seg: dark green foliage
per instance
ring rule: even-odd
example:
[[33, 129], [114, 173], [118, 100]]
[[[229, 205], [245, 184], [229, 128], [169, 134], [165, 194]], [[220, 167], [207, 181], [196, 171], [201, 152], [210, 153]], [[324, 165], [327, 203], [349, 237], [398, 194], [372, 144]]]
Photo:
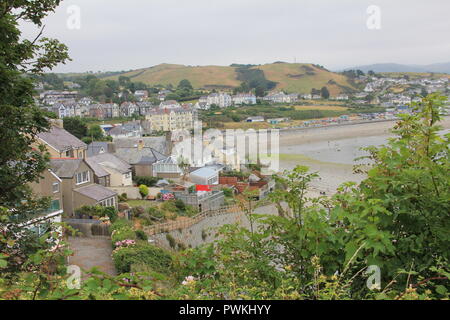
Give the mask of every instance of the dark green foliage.
[[223, 188], [222, 190], [226, 198], [227, 197], [233, 197], [234, 194], [232, 189], [230, 188]]
[[321, 95], [323, 99], [327, 99], [331, 96], [330, 95], [329, 91], [327, 87], [322, 87], [321, 91]]
[[184, 202], [180, 200], [175, 200], [174, 202], [175, 206], [178, 210], [179, 211], [184, 211], [186, 210], [186, 206]]
[[153, 187], [159, 180], [160, 179], [156, 177], [138, 176], [134, 176], [133, 179], [136, 185], [145, 185], [149, 187]]
[[172, 269], [172, 256], [165, 251], [152, 245], [144, 243], [137, 243], [136, 245], [120, 249], [112, 255], [115, 267], [118, 273], [126, 273], [130, 272], [133, 265], [141, 265], [143, 264], [155, 271], [164, 274], [169, 274]]
[[148, 236], [147, 235], [144, 231], [140, 230], [136, 230], [135, 232], [137, 240], [141, 240], [146, 241], [148, 240]]
[[115, 222], [118, 216], [117, 209], [114, 207], [104, 207], [99, 205], [97, 206], [84, 206], [75, 210], [75, 214], [78, 216], [82, 216], [103, 217], [107, 217], [109, 218], [111, 222]]
[[166, 236], [167, 241], [168, 241], [171, 248], [174, 249], [176, 248], [176, 245], [177, 243], [175, 239], [171, 234], [167, 233]]
[[262, 91], [267, 91], [271, 90], [276, 87], [277, 83], [272, 81], [267, 80], [265, 76], [263, 71], [258, 69], [252, 69], [252, 66], [248, 65], [239, 66], [236, 70], [237, 74], [238, 74], [237, 79], [244, 82], [248, 88], [253, 89], [259, 88], [258, 89], [260, 96]]
[[67, 117], [63, 119], [63, 123], [64, 129], [79, 139], [86, 137], [88, 133], [88, 129], [86, 124], [84, 120], [78, 117]]

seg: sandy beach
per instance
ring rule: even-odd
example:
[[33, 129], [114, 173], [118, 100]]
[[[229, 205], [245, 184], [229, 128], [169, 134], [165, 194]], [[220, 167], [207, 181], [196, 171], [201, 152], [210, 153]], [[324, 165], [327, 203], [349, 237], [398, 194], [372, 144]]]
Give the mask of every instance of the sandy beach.
[[[318, 172], [321, 178], [313, 182], [311, 190], [311, 194], [319, 194], [319, 192], [324, 192], [328, 195], [335, 193], [338, 186], [347, 181], [359, 182], [365, 178], [362, 174], [357, 175], [353, 173], [354, 159], [366, 154], [359, 149], [371, 145], [379, 145], [385, 143], [388, 138], [392, 136], [390, 132], [396, 121], [382, 121], [384, 122], [363, 123], [357, 124], [283, 131], [280, 134], [280, 170], [289, 170], [298, 165], [308, 166], [311, 171]], [[445, 129], [450, 129], [450, 117], [446, 117], [440, 124]]]
[[[280, 132], [280, 146], [284, 146], [301, 143], [309, 143], [317, 141], [322, 141], [337, 140], [355, 137], [355, 136], [362, 137], [385, 135], [389, 135], [389, 132], [397, 121], [379, 121], [381, 122], [365, 123], [325, 127], [317, 127], [302, 129], [285, 130]], [[448, 116], [447, 115], [441, 123], [445, 130], [450, 128], [450, 117]]]

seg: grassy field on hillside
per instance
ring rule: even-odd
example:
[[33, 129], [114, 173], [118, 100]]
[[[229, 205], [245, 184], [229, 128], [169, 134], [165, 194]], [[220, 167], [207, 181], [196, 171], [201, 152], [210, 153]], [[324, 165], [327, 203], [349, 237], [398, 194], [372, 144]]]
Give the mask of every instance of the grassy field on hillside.
[[278, 83], [277, 89], [281, 90], [285, 90], [289, 92], [310, 93], [312, 88], [319, 89], [326, 85], [331, 95], [337, 95], [343, 91], [341, 86], [352, 88], [351, 84], [347, 80], [345, 76], [325, 70], [309, 64], [274, 63], [276, 64], [269, 64], [257, 67], [259, 69], [263, 71], [267, 79]]
[[[240, 85], [240, 83], [236, 78], [235, 68], [224, 66], [200, 66], [194, 67], [181, 65], [163, 64], [157, 66], [122, 74], [124, 76], [130, 77], [132, 81], [139, 81], [151, 85], [155, 85], [159, 84], [166, 85], [171, 84], [175, 86], [183, 79], [188, 79], [195, 88], [205, 88], [217, 86], [220, 87], [236, 87]], [[112, 80], [117, 77], [111, 77]]]
[[[237, 68], [229, 66], [189, 66], [170, 64], [162, 64], [149, 68], [134, 70], [120, 75], [130, 77], [132, 81], [141, 82], [151, 85], [166, 85], [171, 84], [175, 87], [182, 79], [188, 79], [196, 89], [204, 88], [209, 89], [230, 89], [239, 86], [241, 82], [238, 78]], [[332, 95], [336, 95], [344, 91], [344, 87], [353, 88], [347, 80], [345, 76], [335, 73], [326, 70], [310, 64], [273, 63], [259, 66], [255, 66], [251, 68], [262, 70], [266, 79], [277, 83], [276, 90], [284, 90], [290, 93], [310, 93], [312, 88], [319, 89], [326, 85]], [[104, 78], [117, 80], [119, 75]]]

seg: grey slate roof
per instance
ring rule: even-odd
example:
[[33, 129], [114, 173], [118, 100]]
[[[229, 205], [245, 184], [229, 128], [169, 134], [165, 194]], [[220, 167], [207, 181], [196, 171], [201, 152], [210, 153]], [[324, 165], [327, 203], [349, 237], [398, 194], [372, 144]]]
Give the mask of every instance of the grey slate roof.
[[121, 159], [126, 162], [132, 165], [139, 164], [152, 164], [158, 161], [166, 159], [168, 157], [163, 154], [150, 147], [145, 147], [140, 150], [136, 147], [126, 148], [117, 148], [116, 146], [116, 151], [115, 155], [117, 155]]
[[94, 141], [88, 145], [87, 153], [87, 157], [91, 157], [97, 155], [103, 150], [104, 152], [108, 152], [108, 142], [102, 142]]
[[100, 185], [94, 184], [88, 186], [79, 188], [78, 189], [74, 189], [74, 191], [97, 201], [101, 201], [115, 196], [117, 195], [117, 193], [107, 188]]
[[83, 160], [81, 159], [51, 159], [50, 161], [50, 165], [51, 169], [58, 177], [63, 178], [72, 178]]
[[115, 155], [110, 153], [103, 153], [86, 159], [86, 161], [91, 168], [95, 171], [94, 167], [100, 167], [102, 171], [106, 171], [102, 168], [107, 167], [116, 170], [123, 174], [131, 171], [132, 169], [130, 165]]
[[87, 158], [86, 161], [87, 165], [91, 168], [96, 176], [100, 178], [103, 177], [108, 176], [111, 174], [105, 170], [102, 166], [92, 159], [92, 156], [91, 158]]
[[87, 145], [83, 142], [71, 134], [67, 131], [61, 128], [56, 126], [52, 126], [50, 130], [46, 132], [44, 132], [37, 134], [37, 137], [59, 151], [64, 151], [69, 150], [73, 148], [87, 147]]
[[114, 139], [114, 143], [117, 150], [121, 148], [131, 148], [136, 147], [139, 143], [139, 139], [143, 142], [145, 147], [152, 148], [158, 152], [164, 154], [168, 153], [166, 140], [166, 136], [160, 136], [158, 137], [140, 137], [122, 138]]

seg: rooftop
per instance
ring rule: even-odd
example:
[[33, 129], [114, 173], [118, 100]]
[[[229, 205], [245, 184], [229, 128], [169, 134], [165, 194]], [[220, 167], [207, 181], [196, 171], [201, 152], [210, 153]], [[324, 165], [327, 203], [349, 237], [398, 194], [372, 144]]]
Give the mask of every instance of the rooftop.
[[38, 138], [46, 143], [60, 152], [78, 148], [87, 148], [86, 144], [64, 129], [57, 126], [53, 125], [49, 131], [37, 134]]

